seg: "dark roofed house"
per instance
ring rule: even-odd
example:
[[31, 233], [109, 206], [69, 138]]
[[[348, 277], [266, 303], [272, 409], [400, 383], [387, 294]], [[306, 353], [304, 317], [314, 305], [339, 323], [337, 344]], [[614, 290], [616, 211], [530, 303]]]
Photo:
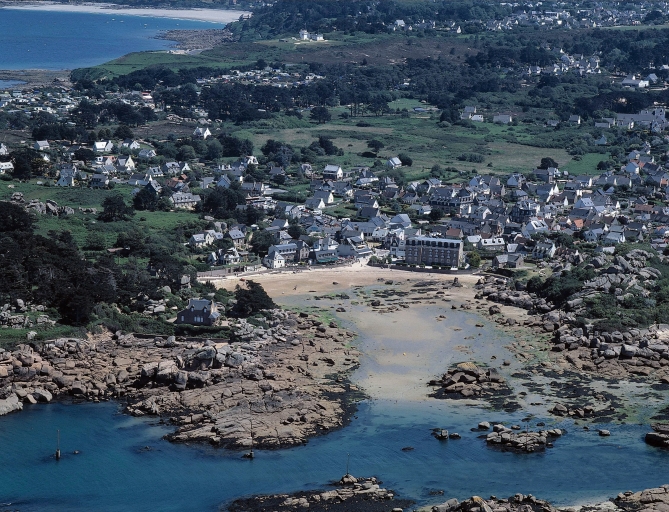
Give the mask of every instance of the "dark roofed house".
[[226, 235], [227, 237], [231, 239], [235, 247], [238, 247], [244, 244], [245, 240], [245, 235], [241, 230], [237, 229], [230, 229]]
[[221, 316], [217, 309], [216, 305], [213, 301], [204, 299], [190, 299], [186, 308], [177, 314], [176, 324], [183, 324], [212, 326], [217, 324]]

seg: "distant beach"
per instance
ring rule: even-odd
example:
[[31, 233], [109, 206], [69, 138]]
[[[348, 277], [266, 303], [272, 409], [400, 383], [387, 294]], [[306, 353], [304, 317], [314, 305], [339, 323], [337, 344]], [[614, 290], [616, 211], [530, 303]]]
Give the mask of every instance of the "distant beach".
[[75, 5], [50, 2], [35, 2], [33, 3], [8, 3], [0, 4], [0, 8], [27, 10], [78, 13], [96, 13], [154, 17], [158, 17], [226, 24], [238, 20], [240, 16], [252, 14], [246, 11], [206, 9], [199, 8], [189, 9], [143, 8], [136, 8], [111, 4], [84, 3]]

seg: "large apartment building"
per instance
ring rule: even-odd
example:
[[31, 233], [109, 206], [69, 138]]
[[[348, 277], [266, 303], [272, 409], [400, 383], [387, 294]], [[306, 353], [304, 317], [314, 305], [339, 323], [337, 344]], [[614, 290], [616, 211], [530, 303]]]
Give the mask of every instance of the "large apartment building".
[[418, 264], [435, 265], [457, 267], [463, 259], [463, 243], [461, 240], [446, 238], [437, 238], [420, 236], [407, 239], [405, 247], [405, 259], [408, 264]]

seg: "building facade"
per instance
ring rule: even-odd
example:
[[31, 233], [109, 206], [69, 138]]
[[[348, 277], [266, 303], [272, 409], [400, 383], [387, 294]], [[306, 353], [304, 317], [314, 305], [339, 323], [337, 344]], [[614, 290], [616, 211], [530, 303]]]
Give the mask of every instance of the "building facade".
[[424, 236], [407, 239], [405, 245], [405, 259], [408, 264], [420, 264], [458, 267], [463, 257], [463, 242], [459, 240], [447, 238], [439, 238], [425, 237]]

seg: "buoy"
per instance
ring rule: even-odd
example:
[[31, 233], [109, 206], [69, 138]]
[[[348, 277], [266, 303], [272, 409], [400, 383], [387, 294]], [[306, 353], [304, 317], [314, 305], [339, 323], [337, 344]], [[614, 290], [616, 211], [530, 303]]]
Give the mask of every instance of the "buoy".
[[60, 460], [61, 457], [61, 453], [59, 445], [60, 437], [60, 432], [61, 431], [57, 430], [57, 449], [55, 455], [56, 460]]

